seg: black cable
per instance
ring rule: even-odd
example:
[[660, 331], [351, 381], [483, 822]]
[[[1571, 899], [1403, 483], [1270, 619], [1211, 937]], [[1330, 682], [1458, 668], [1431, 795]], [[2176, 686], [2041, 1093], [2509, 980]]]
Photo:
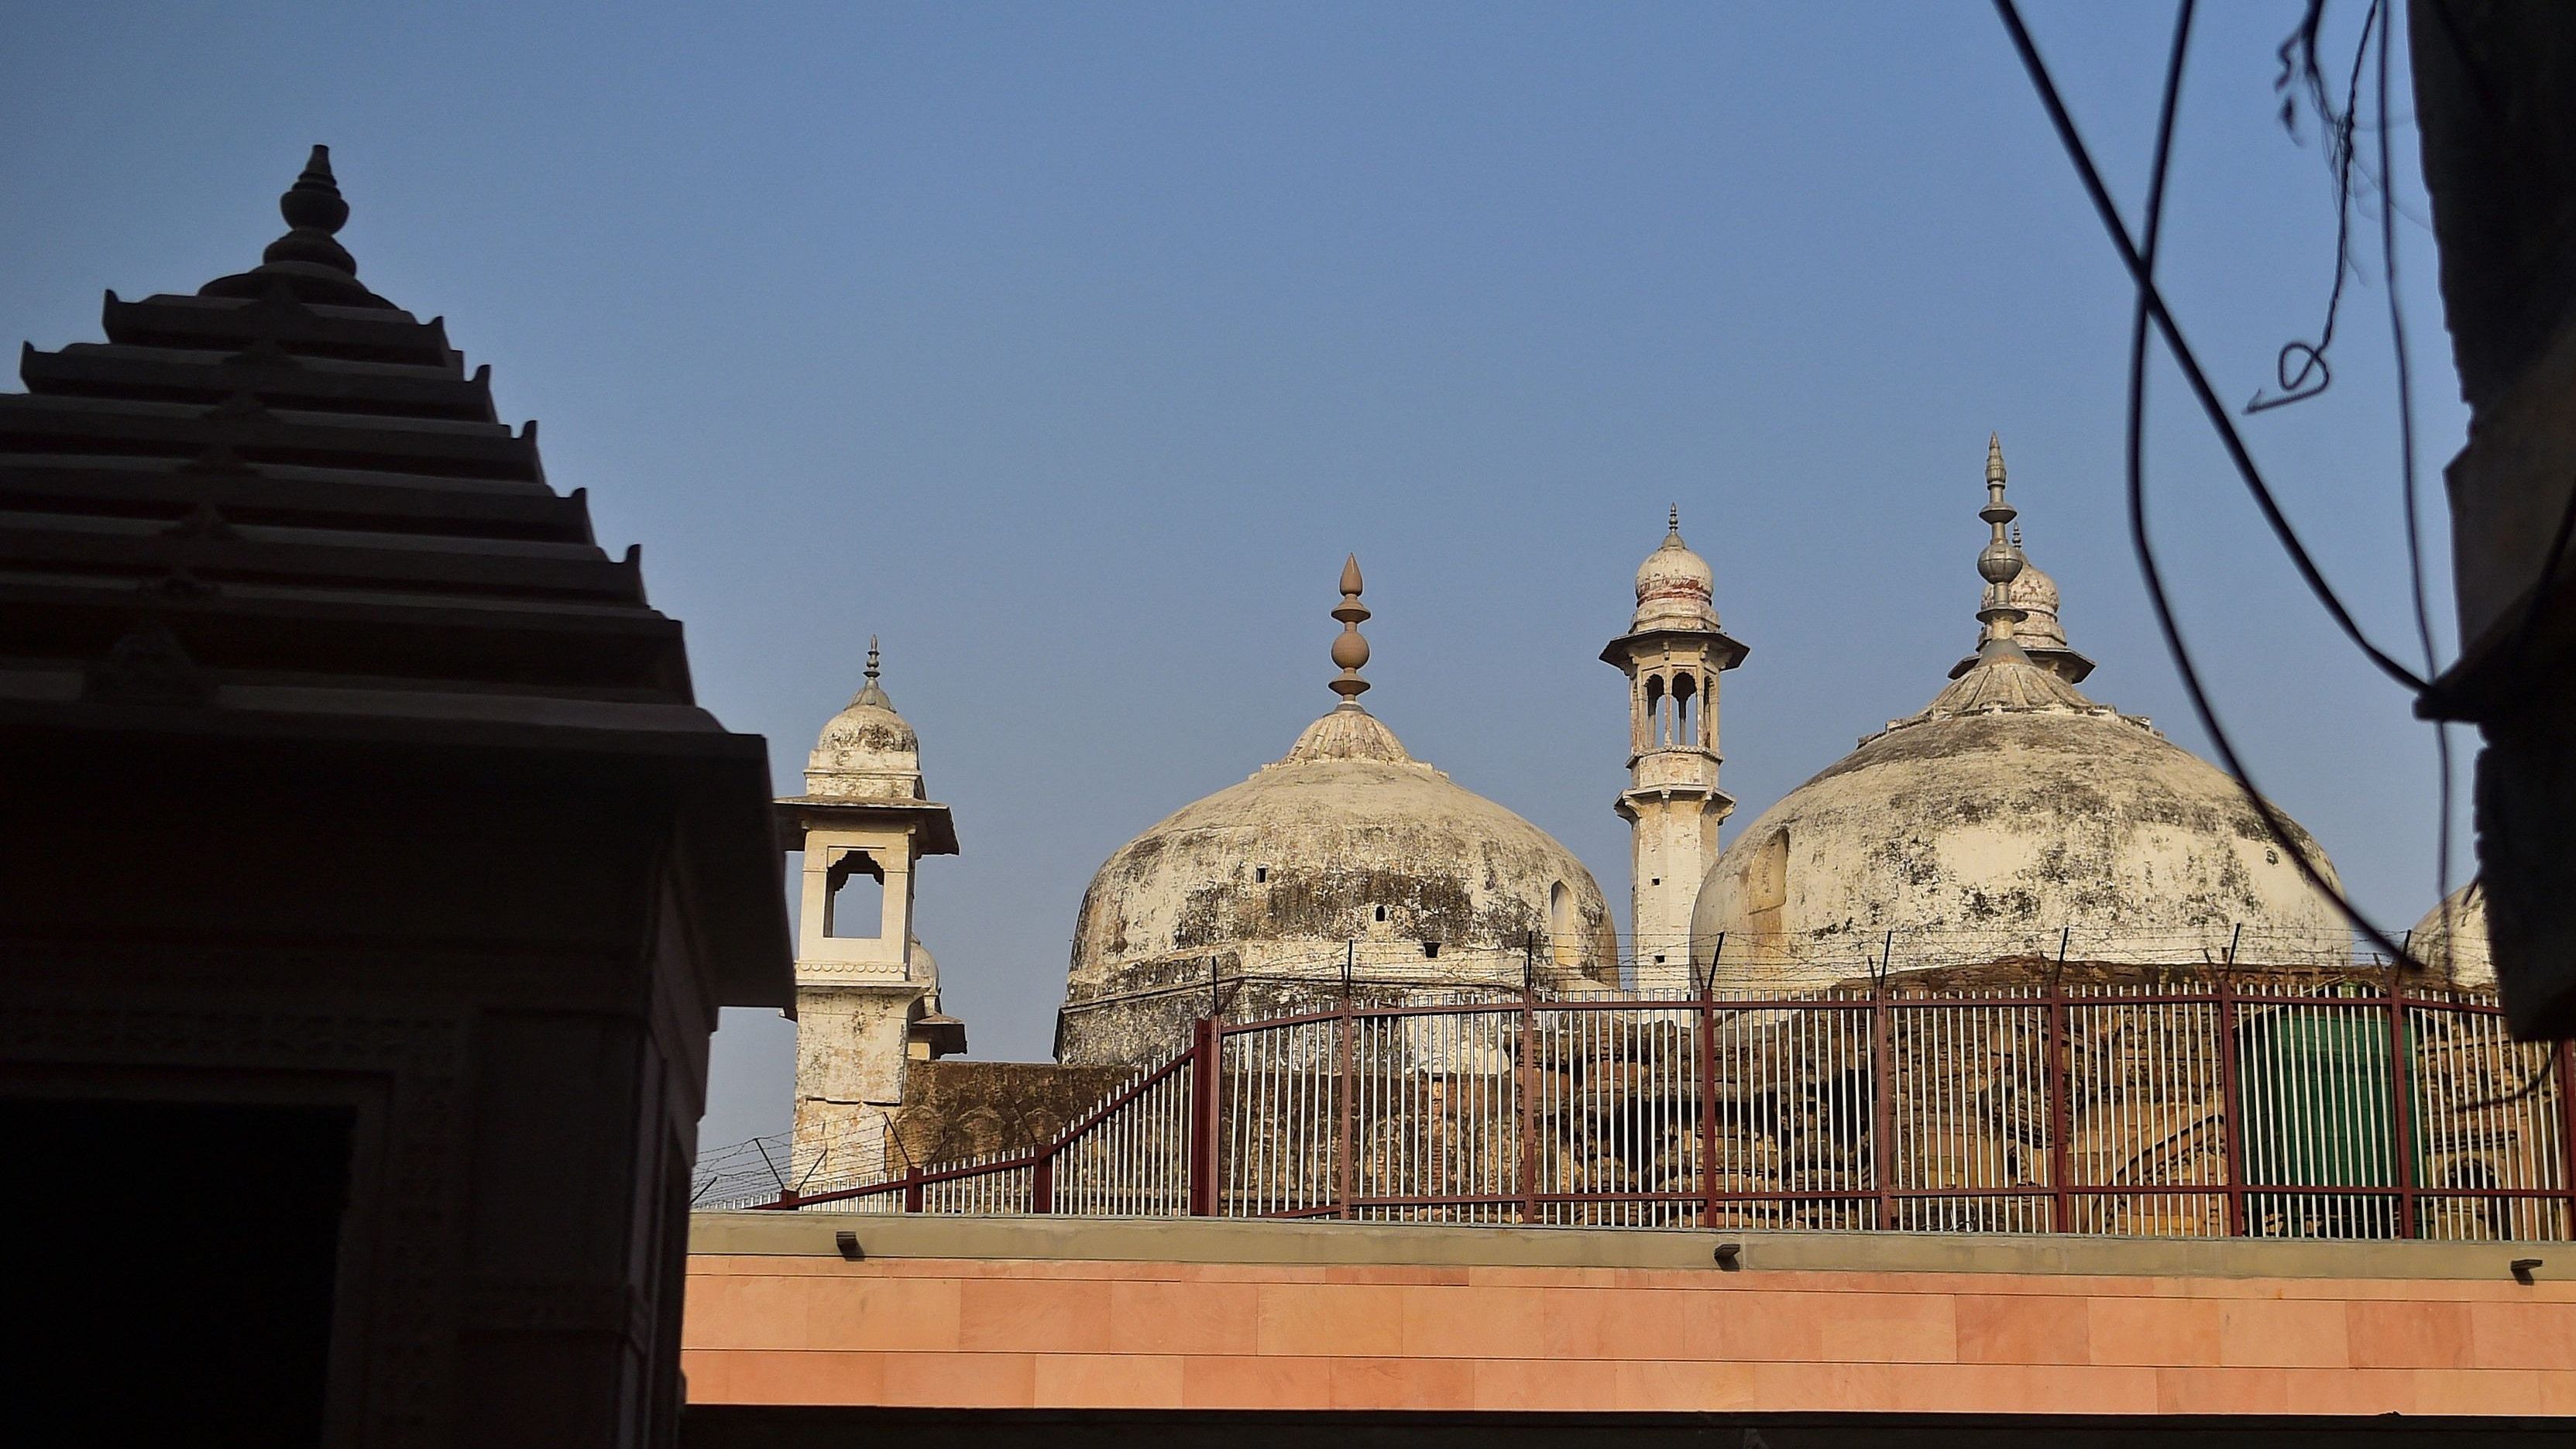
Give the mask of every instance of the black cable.
[[2150, 316], [2267, 523], [2310, 590], [2347, 638], [2380, 670], [2419, 694], [2429, 683], [2369, 640], [2315, 564], [2253, 461], [2226, 405], [2221, 401], [2153, 281], [2063, 103], [2012, 0], [1994, 2], [2099, 215], [2117, 247]]
[[[2249, 803], [2310, 884], [2328, 898], [2349, 922], [2391, 957], [2421, 967], [2406, 949], [2362, 914], [2292, 838], [2288, 824], [2255, 786], [2232, 740], [2222, 726], [2182, 637], [2146, 529], [2143, 458], [2146, 327], [2152, 318], [2257, 495], [2270, 513], [2269, 496], [2223, 409], [2219, 407], [2154, 282], [2151, 261], [2131, 239], [2013, 0], [1995, 0], [1996, 8], [2067, 152], [2131, 271], [2136, 291], [2131, 344], [2126, 457], [2128, 508], [2132, 544], [2157, 622], [2196, 714]], [[2146, 244], [2150, 252], [2157, 242], [2176, 105], [2194, 0], [2182, 0], [2159, 125], [2146, 214]], [[2347, 629], [2375, 659], [2420, 689], [2422, 682]], [[2316, 587], [2323, 587], [2303, 553], [2293, 554]], [[2348, 621], [2328, 592], [2329, 607]], [[2285, 545], [2297, 546], [2281, 527]]]
[[[2412, 415], [2411, 361], [2398, 283], [2394, 183], [2390, 149], [2391, 116], [2389, 72], [2394, 36], [2394, 8], [2373, 0], [2372, 12], [2365, 20], [2364, 46], [2369, 43], [2369, 25], [2376, 20], [2379, 52], [2377, 74], [2377, 150], [2380, 170], [2382, 267], [2395, 367], [2401, 449], [2401, 476], [2412, 604], [2428, 680], [2440, 674], [2426, 585]], [[2452, 849], [2453, 765], [2448, 725], [2433, 721], [2439, 779], [2438, 800], [2436, 901], [2448, 899]], [[2353, 120], [2347, 115], [2347, 134]]]
[[[2296, 67], [2305, 73], [2323, 129], [2328, 138], [2335, 175], [2337, 233], [2334, 248], [2335, 268], [2319, 340], [2313, 346], [2295, 339], [2283, 345], [2276, 357], [2276, 378], [2284, 393], [2268, 399], [2259, 391], [2243, 410], [2248, 415], [2312, 399], [2330, 388], [2333, 374], [2325, 358], [2334, 336], [2342, 295], [2352, 268], [2348, 249], [2359, 85], [2374, 22], [2383, 10], [2383, 0], [2373, 0], [2364, 20], [2364, 39], [2356, 48], [2348, 81], [2346, 103], [2339, 116], [2334, 110], [2316, 59], [2316, 41], [2326, 0], [2310, 0], [2301, 24], [2279, 50], [2283, 71], [2275, 89], [2288, 89], [2294, 67], [2290, 52], [2300, 49], [2305, 64]], [[2295, 100], [2284, 97], [2283, 121], [2288, 126], [2295, 114]]]

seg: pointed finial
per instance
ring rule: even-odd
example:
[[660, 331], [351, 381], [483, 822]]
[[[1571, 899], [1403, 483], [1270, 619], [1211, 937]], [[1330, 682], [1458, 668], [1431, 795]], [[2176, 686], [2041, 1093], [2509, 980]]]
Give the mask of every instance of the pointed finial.
[[1675, 502], [1668, 508], [1668, 534], [1678, 540], [1678, 506]]
[[2007, 532], [2018, 511], [2005, 500], [2006, 480], [1998, 435], [1990, 435], [1986, 474], [1988, 501], [1978, 516], [1990, 525], [1990, 541], [1978, 555], [1977, 568], [1987, 585], [1977, 615], [1985, 631], [1978, 650], [1981, 658], [2004, 652], [2021, 653], [2013, 638], [2013, 628], [2026, 614], [2009, 603], [2009, 586], [2026, 565], [2015, 531]]
[[1328, 686], [1342, 697], [1342, 707], [1358, 709], [1357, 696], [1369, 689], [1371, 685], [1357, 673], [1370, 659], [1370, 647], [1358, 629], [1358, 624], [1372, 615], [1360, 601], [1362, 578], [1354, 553], [1347, 557], [1339, 584], [1342, 600], [1331, 612], [1331, 617], [1342, 622], [1343, 631], [1331, 645], [1330, 657], [1341, 672]]
[[264, 250], [264, 263], [304, 263], [355, 276], [357, 268], [353, 258], [333, 237], [349, 217], [349, 207], [338, 188], [331, 169], [327, 145], [314, 145], [305, 167], [293, 185], [280, 198], [280, 212], [291, 230]]
[[861, 689], [854, 695], [851, 702], [852, 706], [869, 705], [892, 710], [892, 703], [880, 683], [880, 654], [878, 638], [871, 634], [864, 671], [864, 682]]

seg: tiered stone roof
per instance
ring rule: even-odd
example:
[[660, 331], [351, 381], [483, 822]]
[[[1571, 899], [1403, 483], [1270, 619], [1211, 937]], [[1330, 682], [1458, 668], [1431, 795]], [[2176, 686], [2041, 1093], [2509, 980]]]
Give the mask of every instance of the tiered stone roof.
[[694, 703], [680, 625], [647, 603], [637, 548], [612, 558], [595, 541], [583, 491], [560, 495], [544, 479], [534, 421], [515, 431], [497, 419], [486, 366], [468, 373], [440, 318], [423, 321], [366, 289], [334, 234], [348, 216], [322, 146], [280, 205], [290, 227], [256, 267], [185, 294], [104, 302], [105, 342], [21, 351], [24, 393], [0, 395], [0, 725], [23, 727], [537, 747], [660, 758], [692, 779], [697, 805], [767, 839], [765, 748], [757, 737], [733, 734]]

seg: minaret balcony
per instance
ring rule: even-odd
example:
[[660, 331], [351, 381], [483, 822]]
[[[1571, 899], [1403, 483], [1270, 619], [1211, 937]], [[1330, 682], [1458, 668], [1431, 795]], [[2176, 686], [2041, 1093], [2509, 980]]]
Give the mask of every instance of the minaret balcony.
[[1715, 789], [1720, 759], [1714, 752], [1697, 749], [1666, 749], [1639, 754], [1632, 762], [1632, 790], [1641, 791], [1680, 789], [1702, 792]]

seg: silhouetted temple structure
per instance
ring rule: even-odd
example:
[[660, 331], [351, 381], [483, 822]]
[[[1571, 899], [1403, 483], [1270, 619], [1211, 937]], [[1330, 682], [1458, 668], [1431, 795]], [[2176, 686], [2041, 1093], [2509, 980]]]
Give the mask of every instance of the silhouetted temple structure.
[[515, 432], [496, 419], [485, 367], [468, 374], [445, 332], [370, 292], [335, 235], [349, 211], [317, 146], [260, 266], [184, 294], [105, 302], [106, 342], [21, 354], [26, 394], [0, 396], [0, 749], [4, 753], [0, 1140], [34, 1168], [9, 1193], [23, 1375], [131, 1437], [184, 1426], [184, 1442], [665, 1444], [678, 1408], [677, 1340], [690, 1173], [716, 1006], [790, 1002], [789, 957], [763, 741], [729, 731], [694, 703], [680, 625], [648, 605], [636, 551], [612, 559], [594, 541], [583, 494], [547, 486], [532, 423]]

